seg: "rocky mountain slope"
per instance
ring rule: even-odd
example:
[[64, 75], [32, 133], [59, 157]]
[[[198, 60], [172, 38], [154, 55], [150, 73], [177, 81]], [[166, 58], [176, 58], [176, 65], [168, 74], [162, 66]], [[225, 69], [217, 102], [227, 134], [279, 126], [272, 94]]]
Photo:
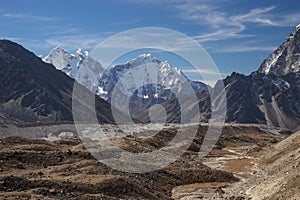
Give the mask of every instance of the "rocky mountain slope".
[[269, 152], [264, 155], [262, 159], [263, 163], [262, 171], [260, 172], [262, 177], [265, 177], [255, 185], [248, 190], [247, 193], [253, 200], [268, 199], [272, 200], [283, 199], [288, 200], [299, 199], [300, 193], [300, 177], [299, 173], [300, 167], [300, 158], [299, 154], [300, 148], [300, 132], [298, 131], [283, 141], [277, 144], [271, 148]]
[[283, 127], [292, 129], [298, 127], [300, 124], [300, 111], [299, 107], [300, 91], [300, 80], [299, 76], [300, 56], [300, 50], [299, 46], [300, 40], [300, 26], [297, 26], [292, 32], [285, 42], [264, 61], [258, 70], [247, 76], [240, 74], [234, 72], [223, 81], [227, 92], [227, 122], [248, 123], [261, 123], [279, 127]]
[[[0, 105], [1, 121], [28, 122], [33, 123], [42, 122], [71, 122], [73, 119], [72, 110], [72, 93], [74, 82], [74, 80], [67, 76], [52, 65], [44, 62], [38, 57], [21, 46], [13, 42], [6, 40], [0, 40], [0, 74], [1, 78], [0, 91]], [[96, 97], [96, 104], [98, 119], [101, 122], [112, 122], [113, 120], [110, 109], [110, 105], [99, 97]], [[73, 99], [80, 104], [83, 99]], [[87, 90], [83, 87], [80, 87], [83, 92]], [[89, 106], [82, 104], [84, 106], [89, 110]]]

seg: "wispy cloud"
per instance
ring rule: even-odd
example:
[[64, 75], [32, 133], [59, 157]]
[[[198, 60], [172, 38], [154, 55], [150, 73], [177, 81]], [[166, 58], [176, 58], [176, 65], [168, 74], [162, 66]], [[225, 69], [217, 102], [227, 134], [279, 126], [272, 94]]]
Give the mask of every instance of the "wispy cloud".
[[12, 41], [17, 42], [22, 40], [22, 38], [18, 37], [9, 37], [1, 36], [0, 38], [3, 39]]
[[14, 37], [16, 38], [8, 37], [4, 37], [2, 38], [7, 39], [18, 43], [22, 45], [26, 48], [32, 51], [38, 55], [42, 53], [43, 51], [43, 54], [47, 54], [51, 48], [58, 46], [62, 47], [71, 52], [79, 48], [81, 48], [88, 51], [92, 49], [102, 40], [103, 40], [102, 36], [101, 36], [94, 34], [77, 34], [79, 35], [58, 36], [54, 36], [50, 38], [46, 39], [40, 39], [24, 38]]
[[262, 51], [266, 52], [266, 51], [270, 52], [275, 50], [277, 48], [274, 46], [259, 46], [253, 45], [255, 46], [233, 46], [220, 48], [216, 50], [212, 51], [215, 52], [232, 53], [241, 52]]
[[43, 16], [33, 15], [26, 14], [14, 13], [4, 13], [0, 14], [0, 16], [7, 18], [10, 18], [22, 20], [26, 20], [43, 21], [51, 21], [58, 20], [58, 18], [52, 17]]
[[72, 35], [62, 36], [50, 38], [46, 40], [46, 43], [51, 46], [60, 46], [70, 50], [78, 49], [79, 47], [83, 49], [91, 49], [95, 47], [103, 38], [100, 38], [100, 36], [95, 34], [80, 34], [76, 35]]
[[209, 69], [199, 69], [201, 68], [197, 69], [199, 68], [195, 69], [197, 68], [194, 68], [190, 69], [182, 69], [181, 71], [185, 74], [194, 74], [209, 75], [221, 75], [221, 73], [215, 70]]
[[138, 23], [144, 20], [142, 19], [135, 19], [126, 21], [113, 22], [107, 26], [112, 26], [110, 27], [115, 26], [130, 25]]
[[228, 75], [225, 73], [223, 73], [215, 69], [195, 68], [187, 68], [181, 70], [183, 73], [193, 80], [200, 81], [213, 87], [218, 80]]
[[289, 26], [299, 24], [300, 20], [300, 13], [298, 12], [296, 13], [290, 13], [282, 16], [277, 22], [277, 26]]
[[176, 13], [176, 17], [191, 23], [199, 24], [199, 26], [206, 26], [207, 32], [201, 32], [193, 37], [200, 43], [207, 42], [225, 40], [232, 39], [236, 39], [256, 36], [252, 34], [246, 34], [243, 32], [249, 28], [249, 23], [258, 26], [293, 26], [300, 22], [300, 12], [288, 13], [281, 13], [275, 12], [277, 8], [276, 4], [265, 7], [259, 7], [242, 12], [238, 14], [230, 12], [230, 9], [224, 9], [228, 3], [233, 2], [230, 0], [220, 0], [216, 1], [210, 0], [187, 0], [183, 1], [179, 0], [168, 0], [164, 1], [156, 0], [125, 0], [125, 2], [139, 4], [152, 4], [157, 6], [159, 4], [170, 5], [168, 9], [173, 9]]
[[255, 8], [243, 13], [233, 15], [221, 9], [222, 2], [227, 2], [223, 0], [219, 2], [216, 7], [216, 3], [212, 1], [201, 1], [197, 1], [191, 0], [187, 2], [177, 5], [173, 7], [179, 12], [179, 17], [184, 20], [203, 25], [207, 26], [208, 30], [212, 30], [207, 33], [201, 33], [193, 38], [199, 42], [206, 42], [230, 39], [234, 39], [250, 37], [255, 35], [244, 34], [243, 32], [248, 29], [250, 23], [259, 26], [291, 26], [295, 24], [300, 21], [300, 13], [291, 13], [287, 15], [283, 14], [275, 14], [274, 11], [277, 8], [274, 5], [266, 7]]
[[229, 17], [225, 20], [229, 20], [232, 24], [236, 24], [240, 26], [246, 26], [242, 23], [247, 22], [258, 24], [260, 25], [275, 26], [279, 24], [272, 19], [271, 20], [271, 15], [267, 14], [269, 12], [275, 9], [277, 7], [275, 6], [268, 6], [270, 7], [257, 8], [253, 9], [248, 12], [243, 14], [235, 15]]
[[10, 40], [18, 43], [22, 45], [26, 48], [32, 51], [33, 51], [34, 49], [35, 53], [39, 54], [42, 52], [47, 54], [51, 48], [58, 46], [62, 47], [69, 51], [73, 51], [79, 48], [81, 48], [85, 50], [91, 50], [103, 40], [103, 35], [91, 34], [77, 34], [79, 35], [75, 35], [57, 36], [50, 37], [47, 39], [35, 39], [31, 38], [9, 37], [1, 37], [1, 38]]
[[26, 38], [16, 37], [8, 37], [2, 36], [1, 38], [13, 41], [13, 42], [17, 42], [19, 44], [23, 46], [30, 51], [34, 52], [36, 55], [40, 55], [43, 52], [47, 52], [47, 54], [49, 50], [52, 46], [44, 41], [45, 40], [39, 39]]
[[242, 27], [233, 27], [231, 28], [225, 28], [217, 30], [213, 32], [201, 34], [198, 35], [193, 37], [196, 41], [200, 43], [207, 42], [217, 41], [229, 39], [237, 39], [241, 38], [254, 37], [254, 35], [246, 34], [242, 34], [241, 32], [246, 28]]

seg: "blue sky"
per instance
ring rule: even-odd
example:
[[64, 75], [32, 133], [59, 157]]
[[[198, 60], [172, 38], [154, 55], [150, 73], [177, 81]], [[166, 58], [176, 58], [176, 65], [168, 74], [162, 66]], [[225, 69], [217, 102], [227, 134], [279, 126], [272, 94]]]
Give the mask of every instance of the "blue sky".
[[246, 0], [242, 1], [236, 0], [156, 0], [135, 0], [71, 1], [53, 0], [49, 1], [27, 0], [0, 0], [0, 38], [10, 39], [21, 44], [38, 55], [46, 55], [54, 46], [61, 46], [72, 52], [79, 48], [90, 51], [100, 42], [116, 33], [139, 27], [160, 27], [172, 29], [183, 33], [191, 37], [201, 44], [212, 57], [221, 72], [225, 75], [235, 71], [247, 74], [257, 69], [262, 61], [277, 47], [282, 43], [296, 25], [300, 23], [300, 2], [295, 0], [287, 0], [283, 1], [275, 0]]

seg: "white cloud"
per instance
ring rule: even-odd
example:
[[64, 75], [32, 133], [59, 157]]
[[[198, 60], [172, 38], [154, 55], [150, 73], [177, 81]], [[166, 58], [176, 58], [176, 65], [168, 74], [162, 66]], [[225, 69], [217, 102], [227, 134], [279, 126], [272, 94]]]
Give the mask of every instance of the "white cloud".
[[185, 74], [193, 74], [208, 75], [222, 75], [221, 73], [215, 70], [209, 69], [199, 69], [194, 68], [192, 69], [182, 69], [181, 71]]
[[207, 26], [208, 33], [200, 32], [193, 38], [199, 42], [207, 42], [231, 39], [236, 39], [255, 36], [242, 33], [249, 28], [249, 23], [259, 26], [294, 26], [300, 22], [300, 12], [288, 13], [283, 13], [275, 12], [277, 8], [274, 4], [266, 7], [260, 7], [256, 8], [236, 14], [230, 13], [229, 9], [224, 9], [232, 0], [220, 0], [216, 1], [210, 0], [187, 0], [183, 1], [177, 0], [168, 0], [164, 1], [156, 0], [124, 0], [123, 2], [146, 5], [144, 4], [152, 4], [156, 6], [163, 5], [169, 9], [170, 8], [176, 11], [176, 17], [184, 20], [190, 23], [195, 23], [201, 26]]
[[98, 36], [100, 35], [92, 34], [81, 34], [77, 35], [74, 35], [62, 36], [50, 38], [46, 40], [46, 43], [51, 46], [60, 46], [67, 49], [68, 50], [72, 50], [80, 48], [85, 49], [91, 49], [95, 47], [101, 40], [102, 39]]
[[48, 39], [38, 39], [26, 38], [22, 38], [2, 37], [4, 38], [18, 43], [22, 45], [27, 49], [31, 51], [35, 50], [34, 52], [37, 54], [41, 54], [42, 52], [46, 54], [48, 53], [50, 49], [55, 47], [58, 46], [62, 47], [69, 51], [73, 51], [79, 48], [81, 48], [85, 50], [89, 50], [95, 47], [101, 40], [99, 36], [98, 35], [90, 34], [84, 34], [80, 35], [74, 35], [62, 36], [52, 37]]
[[243, 34], [239, 33], [245, 29], [242, 26], [241, 28], [237, 27], [233, 27], [231, 28], [225, 28], [217, 30], [213, 32], [204, 34], [200, 34], [192, 38], [196, 40], [196, 41], [200, 43], [207, 42], [223, 40], [230, 39], [236, 39], [241, 38], [252, 37], [255, 35]]
[[43, 21], [51, 21], [58, 20], [58, 18], [42, 16], [32, 15], [25, 14], [13, 13], [3, 13], [1, 14], [0, 15], [1, 16], [7, 18], [12, 18], [22, 20], [26, 20]]
[[248, 13], [241, 14], [228, 17], [228, 21], [229, 19], [232, 23], [236, 23], [242, 25], [243, 25], [243, 22], [249, 22], [258, 24], [263, 25], [272, 26], [276, 26], [277, 24], [278, 23], [274, 22], [270, 15], [266, 14], [269, 12], [275, 9], [277, 7], [275, 6], [270, 6], [268, 7], [258, 8], [250, 10]]
[[139, 19], [135, 19], [126, 21], [113, 22], [109, 25], [107, 25], [111, 27], [114, 26], [118, 26], [129, 25], [138, 23], [144, 20], [140, 18]]
[[212, 52], [217, 52], [230, 53], [241, 52], [262, 51], [266, 51], [271, 52], [275, 50], [277, 48], [273, 46], [231, 46], [229, 47], [225, 47], [217, 49], [214, 51]]
[[194, 37], [198, 42], [205, 42], [222, 40], [240, 38], [249, 37], [254, 35], [243, 34], [242, 32], [247, 29], [246, 23], [254, 23], [260, 25], [275, 25], [276, 23], [269, 19], [266, 13], [276, 8], [273, 6], [269, 6], [271, 7], [253, 9], [246, 13], [237, 15], [231, 15], [223, 11], [219, 11], [220, 9], [214, 5], [208, 3], [205, 5], [199, 5], [193, 1], [185, 4], [175, 6], [181, 14], [179, 15], [182, 19], [192, 21], [195, 23], [202, 24], [206, 25], [211, 32], [207, 33], [202, 33]]
[[287, 26], [296, 25], [300, 23], [300, 13], [296, 12], [298, 13], [292, 13], [284, 15], [277, 21], [277, 25], [280, 26]]
[[[276, 9], [276, 6], [263, 7], [252, 9], [247, 12], [239, 14], [231, 15], [230, 13], [226, 12], [220, 7], [216, 6], [216, 3], [205, 1], [205, 4], [199, 4], [199, 1], [189, 1], [186, 3], [184, 3], [174, 6], [179, 12], [179, 16], [180, 18], [197, 24], [206, 25], [211, 32], [207, 33], [201, 33], [194, 37], [198, 42], [205, 42], [241, 38], [253, 36], [253, 35], [242, 34], [248, 28], [248, 24], [251, 23], [260, 26], [292, 26], [297, 24], [300, 20], [300, 13], [294, 13], [284, 14], [271, 12]], [[219, 1], [219, 5], [221, 5], [223, 1]]]
[[228, 75], [228, 74], [220, 72], [216, 69], [193, 68], [189, 68], [187, 69], [182, 69], [181, 71], [186, 75], [193, 80], [200, 81], [204, 83], [213, 87], [217, 81], [224, 77]]
[[17, 37], [8, 37], [2, 36], [0, 37], [6, 40], [9, 40], [15, 42], [17, 42], [21, 40], [23, 38]]

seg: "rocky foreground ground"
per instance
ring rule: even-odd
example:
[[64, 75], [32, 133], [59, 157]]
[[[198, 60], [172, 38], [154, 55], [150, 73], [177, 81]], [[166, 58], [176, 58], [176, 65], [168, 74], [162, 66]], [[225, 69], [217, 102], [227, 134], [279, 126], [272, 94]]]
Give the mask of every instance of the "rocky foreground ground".
[[[195, 140], [188, 150], [179, 160], [160, 170], [148, 173], [138, 174], [120, 172], [112, 169], [99, 162], [87, 151], [78, 138], [74, 137], [55, 141], [50, 141], [42, 139], [31, 139], [13, 136], [0, 139], [0, 199], [251, 199], [296, 199], [299, 192], [299, 141], [300, 134], [296, 134], [281, 142], [287, 136], [286, 132], [276, 132], [253, 126], [226, 126], [220, 138], [213, 151], [203, 158], [198, 157], [198, 152], [203, 140], [203, 137], [207, 127], [200, 126]], [[176, 128], [169, 128], [161, 130], [157, 135], [147, 138], [124, 137], [112, 140], [115, 144], [128, 151], [135, 152], [147, 152], [163, 147], [176, 133]]]

